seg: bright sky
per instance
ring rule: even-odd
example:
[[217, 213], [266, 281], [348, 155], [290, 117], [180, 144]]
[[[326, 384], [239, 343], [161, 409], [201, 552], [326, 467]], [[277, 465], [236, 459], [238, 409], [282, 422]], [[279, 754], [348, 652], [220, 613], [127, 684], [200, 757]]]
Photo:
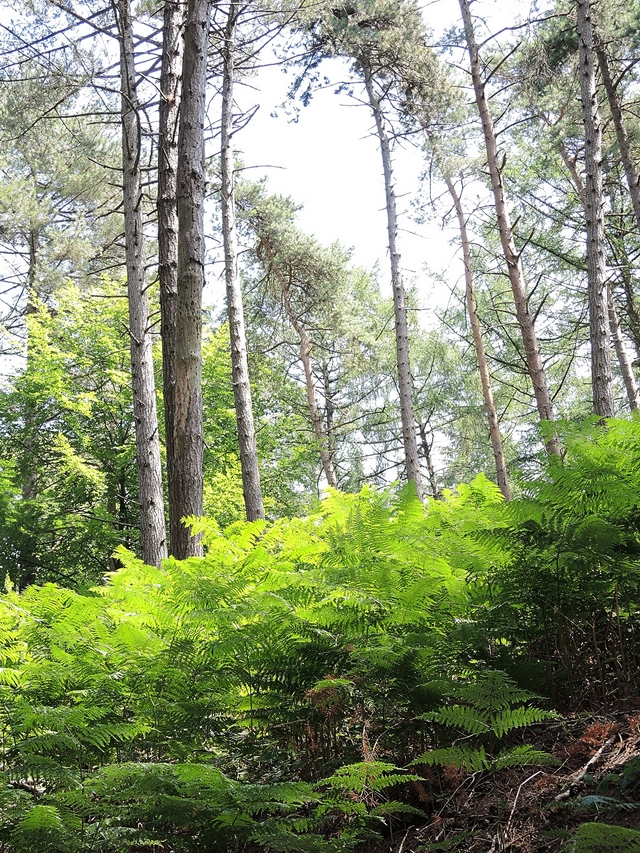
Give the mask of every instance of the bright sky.
[[[353, 249], [354, 262], [369, 268], [379, 263], [381, 285], [387, 285], [390, 277], [388, 261], [384, 188], [381, 159], [377, 141], [372, 134], [373, 120], [369, 109], [343, 94], [335, 95], [334, 86], [315, 93], [309, 106], [301, 109], [296, 123], [278, 106], [285, 100], [290, 79], [280, 67], [268, 67], [260, 70], [257, 80], [251, 81], [256, 88], [240, 93], [239, 100], [245, 109], [259, 101], [260, 108], [250, 124], [236, 136], [236, 149], [253, 176], [268, 175], [270, 190], [291, 197], [303, 206], [299, 221], [301, 227], [326, 244], [336, 240]], [[452, 228], [442, 232], [441, 223], [434, 220], [419, 226], [411, 217], [410, 201], [415, 195], [425, 163], [420, 151], [407, 144], [395, 154], [395, 178], [401, 218], [400, 248], [407, 281], [414, 279], [427, 315], [435, 304], [444, 305], [448, 297], [448, 287], [433, 281], [424, 268], [426, 263], [432, 270], [445, 271], [448, 283], [453, 286], [462, 275], [462, 265], [457, 256], [457, 245], [450, 245], [457, 233]], [[513, 22], [516, 14], [527, 15], [529, 2], [511, 2], [507, 11], [505, 0], [477, 0], [472, 11], [490, 17], [493, 29]], [[447, 27], [459, 22], [458, 0], [435, 0], [425, 5], [425, 15], [437, 39]], [[335, 80], [340, 80], [342, 71], [336, 60], [333, 68]]]

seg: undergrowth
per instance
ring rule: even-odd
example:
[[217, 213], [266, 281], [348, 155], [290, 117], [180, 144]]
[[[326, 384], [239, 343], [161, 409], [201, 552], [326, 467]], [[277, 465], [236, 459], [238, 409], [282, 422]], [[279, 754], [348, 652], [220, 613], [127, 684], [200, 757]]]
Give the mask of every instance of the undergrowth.
[[344, 850], [434, 819], [442, 812], [448, 778], [492, 781], [521, 767], [545, 773], [558, 760], [536, 742], [537, 731], [558, 721], [556, 711], [632, 704], [638, 693], [638, 603], [640, 596], [640, 423], [612, 421], [607, 426], [563, 427], [566, 456], [522, 487], [524, 496], [506, 506], [497, 488], [482, 476], [424, 508], [411, 492], [331, 493], [309, 518], [233, 525], [224, 532], [203, 520], [206, 556], [149, 568], [122, 549], [117, 555], [123, 566], [99, 588], [75, 591], [50, 584], [7, 593], [0, 603], [0, 841], [5, 851], [157, 851]]

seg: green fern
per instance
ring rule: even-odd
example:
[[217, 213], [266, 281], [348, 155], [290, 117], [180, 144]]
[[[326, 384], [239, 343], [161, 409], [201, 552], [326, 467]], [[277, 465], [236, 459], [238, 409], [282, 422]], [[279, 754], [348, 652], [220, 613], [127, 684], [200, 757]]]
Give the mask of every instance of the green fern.
[[451, 766], [457, 769], [463, 769], [469, 772], [477, 772], [488, 769], [491, 763], [482, 746], [477, 749], [455, 745], [450, 747], [430, 750], [417, 758], [412, 763], [413, 765], [446, 766]]
[[418, 780], [420, 776], [405, 772], [391, 764], [378, 761], [365, 761], [342, 767], [331, 776], [322, 780], [322, 784], [349, 791], [361, 796], [369, 792], [379, 793], [392, 786]]
[[445, 728], [450, 728], [476, 738], [480, 743], [476, 746], [452, 746], [428, 751], [413, 761], [412, 764], [451, 766], [473, 772], [531, 765], [537, 766], [558, 763], [553, 755], [526, 745], [510, 749], [504, 749], [496, 755], [487, 754], [483, 740], [490, 745], [497, 743], [509, 732], [515, 729], [525, 728], [535, 723], [556, 718], [555, 714], [538, 708], [524, 706], [510, 707], [513, 703], [535, 698], [533, 694], [519, 689], [507, 675], [499, 671], [489, 671], [479, 675], [475, 682], [454, 687], [449, 691], [454, 697], [464, 699], [467, 704], [455, 704], [421, 716], [423, 720], [434, 722]]

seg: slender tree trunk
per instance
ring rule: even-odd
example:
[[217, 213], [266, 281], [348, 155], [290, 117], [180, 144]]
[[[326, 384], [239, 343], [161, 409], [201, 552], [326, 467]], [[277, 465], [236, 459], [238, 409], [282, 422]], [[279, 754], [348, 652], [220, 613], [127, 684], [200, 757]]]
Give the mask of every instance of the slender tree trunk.
[[[638, 407], [638, 391], [631, 363], [624, 344], [624, 339], [611, 293], [611, 288], [607, 284], [607, 294], [608, 314], [610, 333], [613, 340], [618, 362], [625, 386], [630, 407], [632, 411]], [[587, 190], [581, 176], [576, 167], [575, 160], [569, 156], [565, 146], [561, 143], [559, 150], [563, 160], [570, 172], [578, 195], [586, 214]], [[605, 272], [606, 277], [608, 282], [608, 277]]]
[[595, 35], [595, 48], [602, 78], [615, 128], [618, 145], [630, 194], [637, 228], [640, 233], [640, 176], [634, 160], [618, 93], [617, 87], [613, 80], [606, 50], [602, 41]]
[[[205, 245], [204, 232], [205, 163], [204, 158], [204, 132], [207, 58], [210, 6], [210, 0], [189, 0], [187, 9], [178, 146], [177, 198], [178, 212], [178, 285], [176, 313], [176, 370], [174, 432], [174, 459], [176, 479], [176, 512], [179, 519], [203, 515], [203, 421], [201, 381], [202, 377], [202, 292], [204, 284]], [[172, 551], [179, 559], [203, 555], [201, 537], [192, 535], [183, 522], [176, 527]]]
[[221, 196], [226, 288], [232, 364], [232, 377], [239, 444], [244, 500], [247, 519], [251, 521], [264, 518], [264, 510], [260, 479], [249, 374], [242, 291], [239, 278], [235, 200], [235, 165], [232, 145], [236, 38], [236, 25], [239, 12], [239, 4], [230, 1], [223, 43], [223, 79], [221, 133], [221, 167], [222, 179]]
[[619, 365], [624, 383], [630, 408], [633, 411], [638, 409], [639, 404], [638, 389], [631, 362], [626, 349], [625, 344], [610, 288], [608, 286], [607, 290], [608, 308], [608, 312], [611, 336], [613, 340]]
[[628, 260], [627, 258], [621, 269], [621, 273], [625, 298], [625, 310], [628, 322], [630, 335], [636, 352], [636, 358], [640, 360], [640, 312], [638, 308], [633, 281]]
[[431, 452], [432, 446], [428, 440], [425, 424], [420, 421], [418, 427], [422, 450], [427, 468], [432, 497], [437, 500], [441, 497], [436, 476]]
[[167, 542], [165, 522], [159, 435], [156, 405], [155, 380], [150, 329], [145, 247], [143, 227], [141, 166], [141, 149], [132, 25], [129, 0], [118, 0], [117, 11], [120, 42], [122, 143], [123, 169], [123, 204], [125, 224], [125, 236], [133, 405], [135, 428], [142, 559], [149, 565], [158, 565], [167, 555]]
[[178, 238], [177, 187], [178, 147], [178, 128], [183, 52], [184, 3], [179, 0], [165, 0], [163, 32], [163, 44], [160, 87], [158, 157], [158, 266], [160, 295], [165, 435], [170, 535], [170, 554], [177, 538], [181, 519], [179, 514], [174, 445], [176, 315], [177, 299]]
[[291, 290], [290, 283], [282, 272], [276, 262], [275, 252], [266, 237], [260, 236], [260, 243], [271, 265], [271, 269], [277, 278], [281, 289], [284, 307], [290, 323], [299, 338], [299, 353], [303, 367], [309, 412], [316, 439], [323, 472], [329, 486], [333, 488], [338, 488], [337, 479], [330, 450], [329, 441], [324, 428], [323, 419], [318, 407], [316, 396], [315, 383], [310, 360], [311, 342], [306, 329], [296, 313], [291, 300]]
[[[22, 487], [22, 498], [26, 501], [36, 499], [38, 490], [38, 472], [36, 463], [37, 453], [37, 426], [33, 411], [27, 411], [24, 417], [24, 469]], [[36, 228], [31, 228], [28, 233], [29, 261], [27, 275], [27, 300], [25, 312], [27, 318], [37, 312], [37, 305], [39, 297], [37, 290], [37, 272], [39, 235]], [[27, 343], [26, 352], [28, 373], [32, 362], [30, 354], [28, 322], [27, 325]]]
[[614, 411], [610, 347], [610, 335], [607, 298], [606, 265], [602, 167], [602, 133], [599, 106], [597, 96], [590, 0], [577, 0], [577, 21], [580, 89], [585, 140], [585, 209], [587, 240], [587, 265], [588, 277], [592, 388], [594, 412], [601, 417], [613, 417]]
[[506, 500], [511, 501], [511, 493], [498, 422], [498, 418], [492, 391], [490, 376], [480, 324], [476, 308], [472, 270], [470, 245], [464, 213], [459, 195], [451, 179], [445, 175], [445, 181], [454, 204], [458, 220], [464, 260], [466, 302], [478, 364], [493, 453], [495, 461], [498, 485]]
[[304, 370], [308, 404], [323, 469], [328, 485], [333, 488], [338, 488], [336, 475], [329, 447], [328, 439], [324, 429], [323, 420], [318, 408], [315, 390], [315, 382], [311, 368], [310, 357], [311, 344], [307, 331], [296, 315], [291, 302], [290, 286], [286, 278], [282, 276], [281, 281], [283, 288], [283, 300], [289, 321], [299, 337], [299, 351]]
[[395, 190], [392, 165], [391, 148], [383, 112], [375, 92], [371, 71], [366, 64], [362, 62], [362, 70], [370, 106], [374, 116], [383, 165], [386, 200], [386, 208], [394, 310], [397, 365], [401, 416], [407, 479], [414, 482], [419, 498], [423, 498], [422, 481], [416, 435], [416, 423], [413, 405], [413, 385], [410, 365], [406, 299], [400, 263], [400, 256], [397, 239], [398, 225]]
[[[539, 416], [542, 421], [554, 421], [553, 407], [532, 318], [519, 254], [516, 250], [511, 220], [508, 209], [499, 158], [495, 131], [486, 96], [480, 61], [469, 6], [469, 0], [459, 0], [470, 60], [471, 72], [476, 101], [482, 125], [500, 238], [513, 295], [517, 321], [520, 328], [528, 370], [532, 383]], [[559, 453], [558, 437], [554, 436], [545, 443], [548, 453]]]
[[[21, 495], [24, 502], [35, 500], [38, 495], [39, 480], [38, 463], [39, 425], [34, 408], [27, 397], [24, 402], [24, 423], [21, 460]], [[34, 369], [30, 341], [29, 318], [38, 311], [37, 273], [39, 236], [36, 228], [31, 227], [28, 233], [29, 259], [27, 274], [27, 298], [25, 310], [26, 320], [26, 371], [31, 374]], [[19, 589], [23, 589], [37, 581], [37, 565], [34, 561], [38, 548], [38, 542], [31, 525], [24, 529], [32, 531], [28, 539], [25, 535], [19, 551], [17, 560], [20, 568]]]
[[334, 419], [335, 409], [334, 405], [328, 364], [323, 362], [322, 367], [323, 389], [325, 404], [325, 428], [328, 448], [331, 458], [335, 459], [336, 445], [334, 431]]

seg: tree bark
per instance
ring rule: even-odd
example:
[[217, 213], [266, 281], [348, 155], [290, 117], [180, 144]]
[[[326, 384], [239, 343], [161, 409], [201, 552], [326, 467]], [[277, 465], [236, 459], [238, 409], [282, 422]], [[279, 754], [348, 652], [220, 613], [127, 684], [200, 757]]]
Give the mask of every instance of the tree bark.
[[142, 204], [141, 147], [132, 26], [129, 0], [118, 0], [117, 13], [120, 46], [123, 194], [131, 366], [140, 516], [141, 548], [143, 561], [150, 565], [158, 565], [167, 555], [167, 545], [154, 371], [150, 326]]
[[607, 296], [606, 267], [606, 247], [605, 240], [602, 165], [602, 132], [599, 106], [597, 97], [594, 55], [594, 44], [590, 0], [577, 0], [577, 31], [578, 35], [580, 92], [585, 139], [585, 210], [587, 241], [587, 262], [591, 351], [591, 366], [593, 405], [595, 414], [604, 417], [612, 417], [614, 413], [610, 345], [610, 335]]
[[316, 438], [323, 472], [329, 486], [333, 488], [338, 488], [336, 475], [327, 434], [324, 428], [323, 419], [318, 407], [313, 373], [310, 360], [311, 342], [306, 329], [296, 313], [291, 300], [291, 292], [290, 283], [277, 265], [274, 250], [265, 236], [259, 236], [260, 243], [280, 284], [285, 311], [291, 325], [298, 336], [299, 342], [299, 352], [305, 377], [305, 386], [310, 417]]
[[637, 228], [640, 233], [640, 177], [633, 156], [618, 94], [617, 87], [612, 78], [608, 57], [604, 45], [595, 34], [594, 43], [602, 79], [615, 129], [619, 149], [632, 203]]
[[[24, 501], [34, 500], [37, 496], [38, 489], [37, 452], [37, 424], [32, 411], [27, 411], [24, 417], [24, 467], [22, 487], [22, 497]], [[27, 299], [25, 313], [27, 318], [37, 312], [38, 308], [39, 294], [37, 290], [38, 250], [38, 230], [32, 227], [28, 233], [29, 257], [27, 276]], [[32, 361], [30, 354], [28, 321], [27, 323], [26, 350], [28, 373]]]
[[417, 493], [422, 501], [423, 495], [422, 478], [416, 436], [416, 423], [413, 405], [413, 385], [410, 365], [406, 299], [400, 263], [400, 256], [397, 239], [398, 227], [396, 200], [392, 164], [391, 149], [384, 116], [379, 100], [375, 92], [370, 68], [362, 61], [361, 66], [370, 106], [374, 116], [383, 165], [386, 201], [386, 208], [394, 310], [398, 382], [403, 439], [407, 479], [414, 482]]
[[327, 440], [327, 445], [331, 458], [335, 459], [336, 445], [334, 430], [334, 419], [335, 409], [332, 392], [328, 362], [323, 362], [322, 367], [323, 390], [325, 405], [325, 429]]
[[626, 257], [625, 261], [621, 268], [621, 274], [625, 298], [625, 312], [627, 316], [628, 324], [628, 328], [636, 353], [636, 359], [640, 359], [640, 315], [635, 294], [634, 285], [630, 270], [630, 263]]
[[608, 312], [611, 336], [613, 339], [615, 349], [627, 396], [628, 401], [631, 411], [638, 409], [639, 403], [639, 397], [638, 388], [630, 359], [626, 349], [624, 339], [613, 300], [610, 287], [607, 290], [608, 308]]
[[420, 422], [418, 427], [423, 455], [427, 468], [432, 497], [437, 501], [442, 497], [439, 489], [434, 467], [431, 451], [432, 447], [428, 440], [425, 424]]
[[[631, 363], [624, 344], [624, 339], [618, 317], [612, 297], [610, 285], [607, 285], [607, 292], [608, 316], [611, 336], [613, 340], [618, 362], [625, 386], [630, 407], [632, 411], [638, 407], [638, 391]], [[586, 213], [586, 187], [582, 178], [576, 167], [575, 160], [569, 156], [565, 146], [561, 143], [558, 147], [563, 160], [570, 172], [578, 195], [583, 207]]]
[[204, 133], [207, 54], [210, 7], [210, 0], [188, 0], [178, 141], [177, 202], [178, 212], [178, 253], [176, 327], [176, 373], [174, 427], [174, 456], [176, 487], [176, 513], [181, 522], [177, 524], [171, 550], [178, 559], [203, 555], [201, 537], [192, 535], [184, 523], [185, 518], [203, 515], [203, 422], [201, 381], [202, 377], [202, 292], [204, 284], [205, 245], [204, 232], [205, 163], [204, 158]]
[[177, 183], [178, 151], [178, 128], [183, 52], [184, 4], [178, 0], [165, 0], [163, 31], [163, 45], [160, 81], [157, 212], [158, 216], [158, 266], [160, 297], [165, 435], [170, 537], [169, 535], [170, 553], [173, 553], [173, 542], [177, 541], [181, 517], [179, 513], [174, 444], [176, 318], [177, 295], [178, 241]]
[[[468, 48], [474, 92], [482, 126], [499, 233], [513, 295], [516, 317], [520, 328], [528, 371], [531, 379], [539, 417], [543, 421], [554, 421], [553, 407], [532, 318], [519, 254], [516, 250], [511, 220], [508, 209], [499, 158], [495, 131], [486, 96], [480, 61], [469, 6], [469, 0], [459, 0]], [[560, 452], [558, 439], [555, 435], [546, 442], [547, 452], [555, 454]]]
[[470, 245], [464, 213], [459, 195], [451, 179], [445, 175], [445, 181], [454, 204], [458, 221], [462, 245], [465, 277], [465, 289], [467, 310], [471, 326], [480, 376], [492, 447], [496, 468], [497, 481], [505, 500], [510, 501], [512, 497], [504, 455], [486, 355], [479, 319], [477, 314], [473, 282]]
[[232, 377], [240, 456], [244, 500], [247, 519], [251, 521], [264, 518], [264, 507], [260, 481], [249, 372], [242, 291], [239, 278], [235, 200], [235, 164], [232, 144], [236, 38], [236, 28], [239, 6], [236, 2], [230, 2], [223, 40], [223, 74], [221, 136], [221, 197], [226, 289], [232, 365]]

